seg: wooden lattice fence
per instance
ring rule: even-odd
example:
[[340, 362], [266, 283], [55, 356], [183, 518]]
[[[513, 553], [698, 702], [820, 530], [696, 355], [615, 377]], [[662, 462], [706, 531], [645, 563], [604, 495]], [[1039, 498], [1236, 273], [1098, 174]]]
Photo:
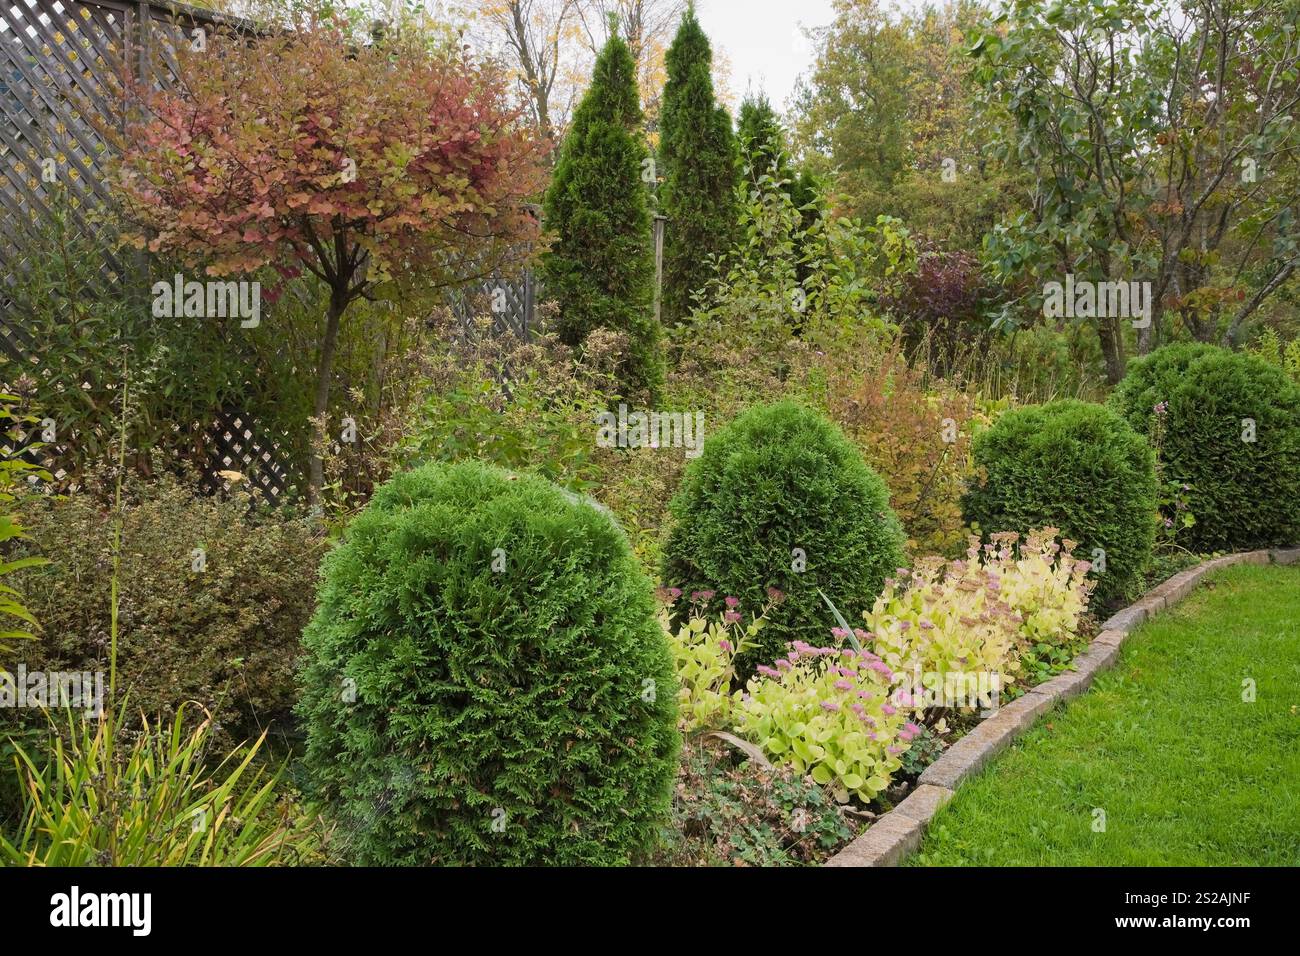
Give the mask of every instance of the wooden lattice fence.
[[[53, 215], [56, 189], [61, 190], [61, 208], [78, 232], [94, 235], [89, 209], [113, 199], [101, 173], [109, 150], [87, 115], [89, 109], [110, 117], [124, 115], [123, 90], [117, 78], [126, 73], [146, 83], [169, 87], [175, 78], [175, 44], [189, 41], [194, 29], [254, 32], [250, 23], [178, 3], [101, 0], [0, 0], [0, 349], [19, 362], [31, 363], [38, 352], [24, 332], [22, 319], [5, 290], [20, 281], [44, 224]], [[206, 450], [203, 485], [208, 491], [230, 486], [221, 471], [238, 471], [273, 499], [294, 486], [294, 479], [276, 458], [277, 445], [238, 409], [217, 410], [208, 429], [199, 424], [199, 445]], [[493, 275], [454, 293], [451, 304], [467, 326], [488, 302], [495, 334], [529, 335], [535, 324], [536, 282], [529, 273], [517, 277]], [[99, 294], [112, 295], [116, 284], [143, 267], [141, 262], [124, 262], [104, 247]]]

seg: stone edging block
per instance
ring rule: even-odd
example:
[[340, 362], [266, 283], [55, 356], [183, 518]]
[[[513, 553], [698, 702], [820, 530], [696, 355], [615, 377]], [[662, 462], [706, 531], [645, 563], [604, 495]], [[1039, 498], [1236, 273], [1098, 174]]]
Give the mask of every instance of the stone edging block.
[[909, 853], [919, 847], [928, 821], [900, 813], [894, 810], [882, 816], [862, 835], [836, 854], [823, 865], [829, 867], [873, 867], [896, 866]]
[[1074, 658], [1074, 670], [1054, 677], [989, 715], [922, 772], [916, 789], [900, 804], [876, 820], [867, 831], [822, 865], [830, 867], [895, 866], [919, 846], [933, 813], [949, 801], [959, 784], [978, 770], [1053, 707], [1084, 692], [1098, 673], [1114, 665], [1126, 635], [1142, 623], [1187, 596], [1208, 573], [1237, 564], [1300, 563], [1300, 548], [1253, 551], [1227, 555], [1210, 560], [1176, 574], [1106, 621], [1085, 652]]

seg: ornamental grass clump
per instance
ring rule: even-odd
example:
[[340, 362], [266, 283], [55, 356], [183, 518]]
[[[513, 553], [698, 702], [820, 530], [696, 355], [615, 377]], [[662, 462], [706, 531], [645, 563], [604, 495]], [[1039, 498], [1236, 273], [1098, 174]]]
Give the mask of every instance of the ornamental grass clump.
[[619, 865], [645, 857], [668, 813], [679, 743], [672, 658], [657, 619], [651, 584], [635, 563], [627, 539], [611, 518], [588, 502], [536, 476], [518, 475], [476, 462], [425, 466], [398, 476], [380, 489], [324, 563], [317, 613], [304, 633], [307, 656], [300, 713], [307, 730], [307, 782], [335, 821], [351, 861], [362, 864]]
[[287, 794], [281, 774], [263, 767], [265, 733], [249, 746], [222, 753], [212, 747], [212, 716], [208, 714], [191, 730], [182, 706], [168, 722], [151, 722], [146, 716], [141, 730], [135, 730], [125, 703], [98, 718], [66, 710], [62, 729], [53, 715], [44, 754], [16, 747], [16, 761], [26, 800], [24, 818], [11, 840], [0, 834], [0, 863], [17, 866], [272, 866], [320, 863], [326, 832]]
[[793, 641], [786, 656], [775, 661], [775, 666], [761, 665], [735, 710], [736, 730], [758, 744], [776, 763], [792, 766], [798, 773], [811, 775], [816, 782], [830, 787], [839, 803], [854, 797], [867, 804], [888, 786], [892, 775], [901, 765], [901, 756], [922, 728], [908, 719], [912, 702], [905, 691], [890, 691], [897, 675], [874, 652], [850, 648], [816, 647], [802, 641]]

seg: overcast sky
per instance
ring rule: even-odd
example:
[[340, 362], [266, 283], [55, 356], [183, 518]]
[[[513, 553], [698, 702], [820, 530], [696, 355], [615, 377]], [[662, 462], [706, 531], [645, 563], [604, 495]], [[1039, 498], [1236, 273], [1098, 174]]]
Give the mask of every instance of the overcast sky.
[[812, 65], [812, 49], [799, 27], [825, 26], [833, 20], [833, 0], [696, 0], [697, 15], [715, 48], [725, 51], [731, 63], [732, 87], [738, 99], [750, 89], [765, 91], [775, 107], [784, 110], [797, 78]]

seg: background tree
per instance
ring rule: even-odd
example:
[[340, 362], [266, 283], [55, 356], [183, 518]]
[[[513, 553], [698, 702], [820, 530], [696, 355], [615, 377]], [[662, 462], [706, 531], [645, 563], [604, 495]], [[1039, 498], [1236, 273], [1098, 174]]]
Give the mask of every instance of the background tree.
[[592, 81], [574, 116], [545, 198], [545, 224], [556, 239], [543, 258], [543, 276], [549, 293], [559, 304], [558, 329], [563, 342], [579, 346], [590, 332], [600, 327], [628, 335], [628, 346], [619, 371], [627, 395], [653, 393], [662, 381], [661, 329], [652, 313], [654, 266], [650, 240], [650, 216], [644, 174], [648, 169], [646, 149], [640, 138], [642, 116], [638, 101], [633, 58], [626, 42], [614, 30], [595, 64]]
[[[1012, 118], [1010, 125], [989, 124], [995, 147], [1008, 162], [1023, 164], [1034, 175], [1022, 199], [1026, 212], [1001, 223], [986, 242], [993, 265], [1006, 281], [1027, 290], [1018, 304], [1029, 315], [1039, 308], [1041, 283], [1073, 273], [1078, 281], [1150, 281], [1154, 303], [1150, 325], [1133, 335], [1128, 318], [1095, 319], [1109, 382], [1122, 378], [1130, 338], [1142, 352], [1180, 333], [1205, 341], [1236, 341], [1246, 320], [1294, 276], [1300, 253], [1294, 209], [1300, 192], [1295, 170], [1300, 61], [1292, 6], [1282, 0], [1242, 5], [1212, 0], [1182, 3], [1172, 10], [1152, 0], [1112, 0], [1102, 4], [1016, 0], [1005, 13], [987, 23], [972, 48], [986, 103]], [[1183, 328], [1171, 327], [1166, 314], [1172, 311]]]
[[946, 243], [974, 249], [1008, 206], [1005, 169], [980, 148], [981, 130], [972, 127], [976, 89], [963, 32], [978, 25], [984, 9], [972, 0], [957, 0], [908, 12], [888, 12], [875, 0], [836, 0], [836, 17], [829, 26], [810, 32], [817, 52], [814, 67], [797, 88], [793, 121], [801, 157], [819, 173], [833, 178], [839, 206], [869, 222], [882, 214], [903, 218], [915, 232]]
[[539, 133], [547, 142], [556, 142], [567, 124], [577, 90], [573, 82], [574, 57], [582, 52], [580, 22], [582, 0], [487, 0], [476, 10], [490, 35], [502, 43], [517, 74], [517, 79]]
[[715, 100], [711, 75], [712, 59], [710, 44], [696, 18], [693, 7], [688, 7], [666, 58], [668, 77], [663, 96], [659, 158], [663, 177], [659, 208], [667, 218], [663, 265], [662, 316], [669, 325], [686, 319], [692, 310], [693, 294], [703, 290], [714, 269], [710, 257], [720, 257], [727, 251], [734, 235], [737, 221], [735, 194], [738, 177], [736, 145], [729, 114]]
[[661, 95], [666, 81], [666, 51], [677, 24], [688, 5], [688, 0], [585, 0], [581, 9], [581, 17], [588, 45], [593, 55], [602, 48], [612, 32], [617, 32], [626, 42], [635, 64], [635, 75], [647, 131], [652, 132], [658, 128]]
[[203, 51], [178, 46], [176, 87], [169, 91], [138, 90], [148, 110], [126, 127], [117, 182], [127, 217], [144, 228], [132, 239], [138, 246], [174, 251], [210, 276], [249, 275], [270, 265], [286, 278], [307, 270], [328, 288], [328, 302], [317, 344], [309, 498], [319, 497], [335, 350], [344, 313], [357, 299], [383, 297], [406, 279], [434, 286], [455, 284], [492, 269], [518, 239], [533, 232], [521, 203], [540, 187], [536, 144], [507, 100], [507, 80], [497, 67], [418, 30], [395, 31], [379, 47], [334, 21], [316, 20], [288, 34], [260, 38], [256, 43], [211, 34]]

